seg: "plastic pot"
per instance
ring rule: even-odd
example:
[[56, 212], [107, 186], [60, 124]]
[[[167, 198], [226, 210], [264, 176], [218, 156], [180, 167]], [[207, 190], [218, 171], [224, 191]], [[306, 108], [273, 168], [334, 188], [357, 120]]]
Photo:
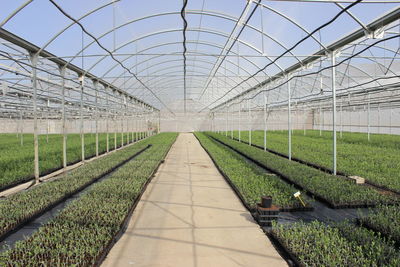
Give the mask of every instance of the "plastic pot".
[[263, 208], [270, 208], [272, 204], [272, 197], [270, 196], [262, 196], [261, 199], [261, 204]]

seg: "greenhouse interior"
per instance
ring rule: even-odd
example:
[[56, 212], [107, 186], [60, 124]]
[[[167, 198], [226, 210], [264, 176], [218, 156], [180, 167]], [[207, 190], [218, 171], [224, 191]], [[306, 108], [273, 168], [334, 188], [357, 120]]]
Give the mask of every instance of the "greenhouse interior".
[[197, 266], [400, 266], [400, 0], [168, 0], [139, 1], [127, 0], [2, 0], [0, 17], [0, 266], [10, 267], [39, 266]]

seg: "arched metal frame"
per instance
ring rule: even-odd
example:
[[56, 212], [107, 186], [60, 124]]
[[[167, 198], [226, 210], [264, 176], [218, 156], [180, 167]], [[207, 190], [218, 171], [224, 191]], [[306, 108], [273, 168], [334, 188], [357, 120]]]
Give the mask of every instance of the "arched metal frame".
[[[248, 79], [239, 77], [235, 81], [229, 77], [219, 82], [225, 82], [226, 85], [219, 94], [211, 98], [207, 97], [207, 101], [213, 101], [209, 103], [202, 102], [208, 107], [216, 106], [226, 100], [242, 93], [237, 88], [251, 88], [262, 83], [261, 79], [269, 79], [272, 77], [265, 71], [262, 78], [260, 75], [255, 76], [240, 66], [239, 61], [225, 59], [227, 62], [240, 71], [248, 75]], [[179, 60], [166, 60], [161, 62], [157, 60], [165, 56], [173, 55], [173, 53], [179, 54], [179, 50], [172, 53], [146, 58], [127, 68], [131, 70], [139, 67], [142, 69], [137, 73], [142, 73], [148, 70], [154, 70], [148, 75], [151, 76], [155, 73], [165, 71], [161, 66], [170, 62], [179, 62]], [[135, 23], [157, 18], [164, 16], [178, 16], [180, 11], [172, 12], [157, 13], [131, 20], [119, 25], [115, 25], [108, 30], [95, 37], [98, 41], [125, 27], [130, 27], [135, 25]], [[260, 8], [262, 13], [264, 9], [282, 18], [282, 20], [298, 29], [305, 34], [310, 34], [311, 32], [299, 22], [275, 8], [264, 3], [259, 3], [254, 1], [249, 4]], [[259, 26], [254, 26], [249, 23], [244, 23], [243, 27], [258, 33], [262, 39], [266, 38], [288, 53], [298, 64], [303, 65], [302, 60], [295, 54], [291, 52], [284, 42], [278, 40], [266, 32]], [[187, 15], [201, 16], [207, 16], [231, 22], [237, 25], [243, 22], [239, 18], [222, 12], [203, 9], [204, 10], [188, 10], [184, 10]], [[159, 35], [165, 35], [170, 33], [182, 31], [182, 29], [167, 29], [160, 31], [151, 32], [116, 46], [112, 53], [116, 53], [127, 46], [132, 45], [136, 46], [139, 41]], [[235, 42], [254, 51], [258, 55], [266, 60], [283, 73], [287, 72], [284, 66], [280, 66], [279, 62], [274, 62], [272, 57], [263, 53], [263, 46], [261, 49], [251, 44], [240, 38], [236, 38]], [[125, 86], [130, 89], [134, 88], [132, 92], [139, 95], [153, 104], [160, 107], [159, 103], [152, 98], [150, 93], [146, 93], [146, 88], [138, 86], [133, 77], [130, 77], [124, 81]], [[212, 61], [198, 59], [197, 56], [206, 55], [208, 51], [201, 51], [197, 49], [198, 44], [206, 45], [212, 47], [223, 49], [222, 45], [199, 39], [200, 40], [189, 40], [186, 42], [196, 44], [196, 50], [187, 52], [196, 53], [194, 62], [199, 62], [210, 65], [212, 70]], [[363, 84], [359, 81], [348, 74], [347, 70], [351, 69], [357, 70], [363, 73], [369, 79], [373, 80], [375, 77], [371, 74], [363, 70], [358, 65], [349, 64], [346, 71], [342, 72], [338, 69], [335, 71], [344, 79], [351, 79], [353, 84]], [[347, 10], [341, 3], [331, 1], [338, 11], [342, 10], [366, 32], [371, 33], [371, 31], [351, 10]], [[146, 79], [146, 82], [150, 84], [155, 88], [159, 88], [167, 82], [172, 81], [179, 83], [179, 77], [169, 78], [168, 75], [172, 72], [167, 72], [165, 78], [156, 77]], [[80, 22], [104, 9], [116, 6], [119, 1], [112, 1], [112, 2], [93, 8], [75, 20]], [[199, 28], [192, 28], [188, 27], [187, 31], [202, 33], [217, 35], [228, 39], [233, 37], [229, 33], [203, 27]], [[70, 28], [77, 23], [71, 22], [48, 40], [38, 52], [39, 53], [43, 51], [59, 37]], [[311, 83], [306, 82], [303, 80], [298, 83], [302, 85], [292, 90], [296, 94], [305, 96], [309, 92], [308, 88], [313, 87]], [[231, 56], [236, 56], [242, 61], [244, 60], [250, 64], [256, 69], [262, 67], [253, 58], [244, 56], [233, 51], [229, 51]], [[0, 25], [4, 26], [22, 10], [33, 1], [26, 1], [2, 21]], [[95, 44], [97, 40], [92, 40], [66, 62], [66, 66]], [[163, 42], [141, 50], [137, 53], [142, 53], [156, 48], [172, 46], [180, 43], [178, 42]], [[318, 38], [311, 34], [310, 38], [328, 54], [331, 50]], [[84, 70], [83, 76], [88, 73], [105, 59], [110, 57], [105, 55]], [[108, 69], [104, 70], [103, 75], [100, 75], [99, 79], [107, 79], [107, 74], [118, 68], [118, 62]], [[111, 81], [111, 84], [115, 84], [125, 76], [124, 70]], [[373, 47], [394, 53], [393, 57], [397, 57], [397, 51], [377, 45]], [[366, 60], [384, 68], [385, 66], [379, 62], [377, 57], [373, 57]], [[235, 74], [231, 69], [221, 66], [220, 77], [215, 78], [217, 83], [224, 71]], [[121, 59], [121, 62], [126, 62], [136, 55], [133, 53]], [[278, 88], [275, 92], [276, 95], [280, 95], [285, 99], [284, 90]], [[193, 70], [206, 68], [193, 64]], [[365, 45], [359, 42], [352, 45], [359, 47]], [[195, 85], [199, 87], [202, 81], [199, 78]], [[388, 73], [395, 75], [394, 70], [388, 69]], [[348, 50], [353, 46], [349, 45], [343, 48]], [[193, 75], [199, 74], [199, 71], [192, 71]], [[378, 79], [375, 84], [383, 86]], [[216, 59], [215, 65], [218, 61], [218, 56], [214, 56]], [[148, 64], [145, 68], [141, 68], [144, 64]], [[226, 83], [225, 80], [231, 81], [231, 84]], [[323, 86], [328, 88], [328, 85], [323, 83]], [[172, 67], [179, 68], [179, 64]], [[316, 75], [314, 80], [321, 76]], [[350, 51], [347, 55], [351, 55]]]

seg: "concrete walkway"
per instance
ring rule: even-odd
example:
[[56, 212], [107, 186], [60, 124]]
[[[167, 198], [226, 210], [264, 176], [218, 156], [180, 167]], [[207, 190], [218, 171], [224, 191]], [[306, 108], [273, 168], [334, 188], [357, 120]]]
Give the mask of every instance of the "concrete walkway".
[[133, 214], [127, 230], [121, 238], [112, 249], [102, 266], [182, 266], [186, 267], [193, 266], [230, 266], [275, 266], [287, 266], [286, 262], [281, 258], [268, 239], [243, 206], [213, 164], [209, 157], [191, 133], [180, 134], [176, 142], [172, 147], [165, 161], [150, 184]]

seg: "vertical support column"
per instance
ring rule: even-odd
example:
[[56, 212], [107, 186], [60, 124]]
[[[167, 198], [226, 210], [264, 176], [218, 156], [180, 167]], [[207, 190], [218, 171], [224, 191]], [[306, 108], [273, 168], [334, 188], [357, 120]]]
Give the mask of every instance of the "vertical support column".
[[392, 110], [392, 106], [390, 106], [389, 122], [389, 134], [392, 134], [392, 112], [393, 114]]
[[122, 107], [124, 106], [124, 101], [123, 97], [124, 97], [121, 93], [121, 110], [122, 114], [120, 118], [121, 120], [121, 147], [125, 146], [124, 145], [124, 112], [123, 114], [124, 110]]
[[378, 135], [380, 132], [380, 105], [378, 102]]
[[241, 103], [239, 100], [239, 115], [238, 130], [238, 137], [240, 143], [241, 141]]
[[267, 139], [267, 101], [266, 90], [264, 93], [264, 151], [266, 151]]
[[106, 152], [108, 153], [109, 151], [109, 110], [107, 110], [108, 109], [109, 109], [108, 91], [108, 87], [105, 87], [106, 101]]
[[343, 115], [343, 97], [341, 101], [340, 114], [340, 122], [341, 126], [340, 133], [340, 138], [342, 138], [343, 132], [343, 117], [342, 119]]
[[305, 109], [303, 109], [303, 135], [306, 135], [306, 127], [307, 117], [307, 113]]
[[20, 142], [21, 146], [23, 146], [24, 142], [23, 133], [24, 135], [23, 128], [24, 123], [23, 122], [23, 118], [22, 111], [20, 111], [20, 125], [21, 123], [20, 130]]
[[96, 151], [96, 156], [99, 156], [99, 142], [98, 125], [99, 110], [98, 105], [98, 81], [94, 80], [93, 83], [95, 91], [95, 133]]
[[[292, 133], [291, 128], [292, 128], [291, 121], [291, 90], [290, 81], [288, 80], [287, 84], [288, 90], [288, 158], [290, 161], [292, 156], [291, 154], [292, 150], [291, 141], [291, 137]], [[289, 79], [289, 77], [287, 78]]]
[[[160, 133], [160, 129], [161, 117], [161, 113], [162, 112], [158, 111], [158, 133]], [[214, 112], [213, 114], [213, 121], [214, 119]]]
[[224, 115], [226, 115], [226, 119], [225, 130], [225, 135], [227, 138], [228, 134], [228, 106], [226, 103], [227, 107], [226, 105], [226, 112], [225, 110], [226, 114]]
[[139, 130], [139, 117], [137, 116], [135, 116], [135, 141], [138, 141], [139, 139], [138, 128]]
[[250, 103], [251, 99], [248, 99], [248, 120], [249, 124], [248, 131], [249, 131], [248, 134], [249, 141], [248, 143], [251, 147], [252, 139], [251, 141], [252, 137], [252, 132], [251, 134], [252, 127], [251, 114]]
[[65, 66], [59, 66], [59, 70], [61, 75], [62, 82], [61, 80], [62, 98], [62, 124], [63, 144], [63, 153], [62, 151], [63, 159], [63, 168], [65, 172], [67, 165], [67, 144], [66, 125], [66, 120], [65, 101], [65, 73], [66, 69]]
[[368, 141], [370, 141], [370, 96], [368, 93], [368, 99], [367, 114], [367, 121], [368, 125], [367, 128], [368, 126], [367, 132], [368, 130]]
[[337, 146], [336, 141], [337, 143], [336, 134], [336, 68], [335, 66], [336, 52], [332, 52], [332, 69], [331, 67], [332, 73], [332, 121], [333, 141], [333, 175], [336, 175], [337, 161], [337, 157], [336, 159], [337, 153]]
[[85, 140], [84, 135], [83, 112], [83, 100], [84, 82], [84, 77], [82, 74], [79, 78], [80, 86], [80, 127], [81, 145], [81, 159], [84, 163], [85, 159]]
[[115, 113], [113, 117], [114, 119], [114, 150], [118, 149], [117, 148], [117, 132], [118, 124], [116, 120], [117, 118], [116, 119], [116, 115]]
[[49, 109], [50, 105], [49, 101], [50, 102], [48, 98], [47, 101], [47, 110], [48, 108], [46, 115], [46, 143], [48, 143], [49, 139], [49, 127], [50, 129], [49, 122]]
[[231, 109], [231, 118], [230, 122], [231, 134], [231, 139], [233, 139], [233, 135], [234, 121], [233, 119], [234, 117], [233, 103], [232, 102]]
[[319, 135], [322, 136], [322, 121], [321, 106], [321, 101], [319, 104], [319, 128], [320, 132], [319, 130]]
[[129, 119], [128, 108], [128, 99], [125, 104], [125, 116], [126, 128], [127, 144], [131, 143], [130, 142], [130, 136], [129, 125], [129, 121], [128, 117]]
[[36, 54], [30, 54], [30, 58], [32, 66], [32, 77], [33, 99], [33, 104], [34, 126], [34, 172], [35, 182], [37, 185], [40, 181], [39, 180], [39, 149], [38, 132], [38, 128], [37, 107], [37, 69], [36, 69], [38, 61], [38, 55]]

